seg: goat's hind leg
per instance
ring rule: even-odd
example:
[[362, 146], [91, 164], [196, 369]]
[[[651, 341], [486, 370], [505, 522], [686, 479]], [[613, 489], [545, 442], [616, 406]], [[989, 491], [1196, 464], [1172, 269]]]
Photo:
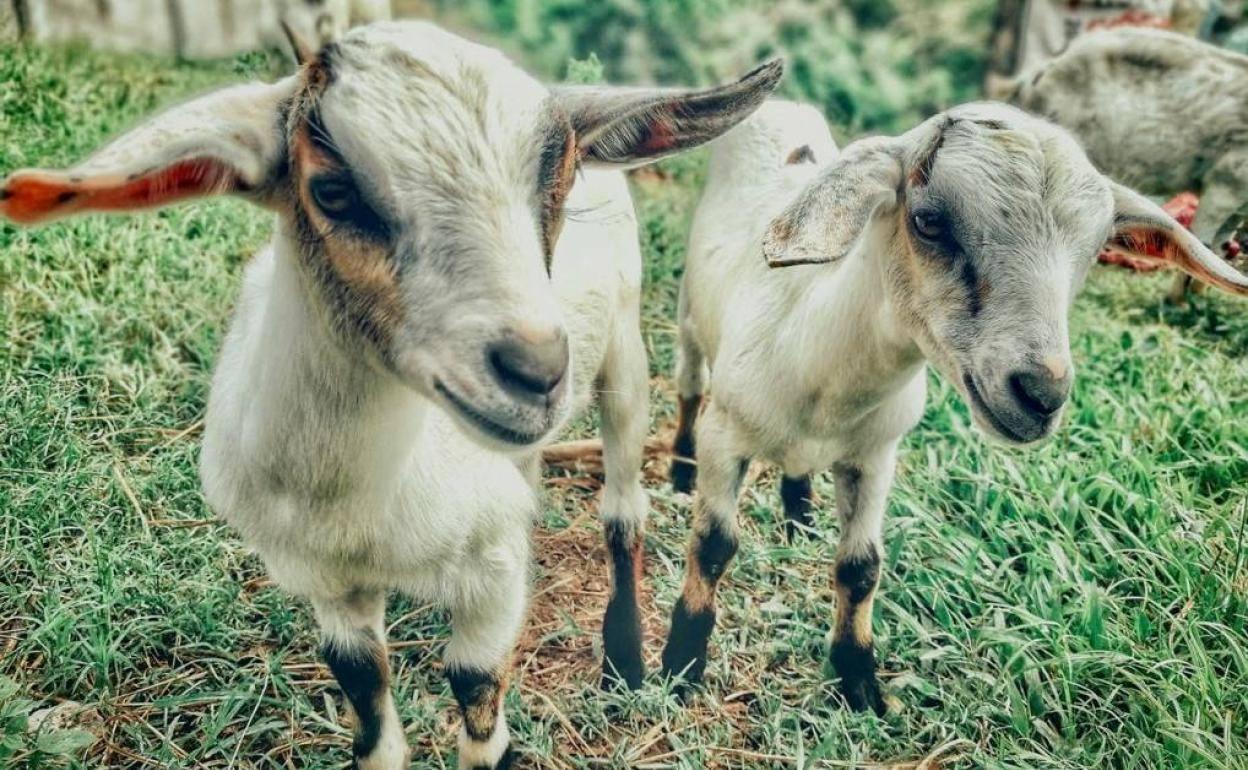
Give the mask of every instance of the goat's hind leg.
[[601, 418], [604, 447], [605, 485], [600, 513], [603, 523], [611, 570], [611, 592], [603, 620], [603, 687], [622, 684], [631, 689], [640, 688], [644, 675], [643, 638], [638, 595], [644, 572], [644, 534], [649, 499], [642, 485], [642, 465], [649, 420], [648, 366], [636, 309], [631, 313], [624, 313], [606, 357], [602, 373]]
[[693, 492], [697, 474], [696, 457], [695, 426], [703, 398], [706, 366], [703, 353], [697, 342], [692, 319], [689, 314], [687, 290], [686, 284], [682, 281], [678, 305], [679, 330], [676, 366], [676, 375], [678, 394], [678, 421], [672, 449], [672, 460], [670, 474], [673, 491], [687, 493]]
[[814, 533], [813, 496], [811, 474], [805, 474], [794, 476], [783, 474], [780, 484], [780, 492], [785, 515], [785, 532], [787, 540], [792, 543], [799, 533], [809, 537]]
[[355, 716], [353, 748], [354, 766], [360, 770], [406, 770], [409, 762], [409, 751], [402, 726], [389, 689], [389, 670], [385, 641], [384, 617], [385, 595], [381, 590], [360, 590], [339, 597], [314, 599], [313, 604], [321, 632], [323, 657], [343, 691]]
[[673, 611], [669, 636], [663, 652], [663, 671], [666, 676], [681, 676], [689, 683], [699, 682], [704, 676], [709, 638], [716, 619], [715, 595], [719, 582], [737, 550], [739, 539], [737, 512], [739, 491], [748, 465], [748, 457], [736, 440], [730, 418], [712, 403], [699, 429], [702, 450], [701, 477], [694, 505], [693, 530], [687, 553], [684, 582], [681, 595]]

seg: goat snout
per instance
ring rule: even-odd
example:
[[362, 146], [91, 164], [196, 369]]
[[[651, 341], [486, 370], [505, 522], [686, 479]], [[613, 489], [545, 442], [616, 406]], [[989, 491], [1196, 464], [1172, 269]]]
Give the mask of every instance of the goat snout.
[[553, 397], [565, 380], [570, 358], [567, 336], [562, 329], [556, 328], [541, 333], [525, 332], [512, 332], [489, 346], [487, 355], [493, 375], [504, 390], [516, 397], [531, 400], [535, 398], [546, 399]]
[[1037, 417], [1048, 417], [1059, 411], [1068, 399], [1072, 388], [1072, 379], [1068, 366], [1045, 366], [1016, 370], [1008, 375], [1008, 387], [1013, 396], [1026, 411]]

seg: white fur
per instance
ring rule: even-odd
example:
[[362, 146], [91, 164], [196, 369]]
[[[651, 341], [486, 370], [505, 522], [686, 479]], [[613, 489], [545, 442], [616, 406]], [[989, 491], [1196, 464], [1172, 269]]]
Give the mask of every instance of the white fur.
[[[1238, 291], [1248, 288], [1248, 280], [1225, 273], [1216, 258], [1154, 205], [1101, 176], [1062, 129], [1003, 105], [971, 104], [937, 116], [899, 137], [860, 140], [836, 154], [827, 127], [814, 110], [774, 101], [713, 145], [708, 183], [694, 217], [679, 307], [678, 389], [683, 399], [696, 399], [709, 388], [711, 399], [696, 425], [695, 549], [709, 530], [733, 542], [738, 533], [737, 506], [743, 463], [753, 457], [776, 463], [788, 478], [834, 469], [841, 530], [839, 560], [879, 557], [882, 522], [899, 442], [923, 414], [927, 362], [941, 371], [969, 403], [975, 421], [986, 433], [1018, 445], [1047, 437], [1058, 422], [1073, 378], [1066, 314], [1093, 258], [1115, 229], [1146, 228]], [[922, 245], [913, 223], [917, 211], [937, 212], [950, 237]], [[683, 641], [665, 651], [665, 666], [676, 672], [688, 664]], [[784, 162], [801, 144], [813, 148], [816, 164]], [[682, 601], [706, 602], [696, 579]], [[1019, 382], [1033, 382], [1025, 397]]]
[[[235, 86], [168, 111], [118, 139], [70, 172], [23, 171], [4, 180], [0, 214], [26, 223], [92, 209], [101, 194], [123, 191], [131, 206], [160, 205], [193, 165], [195, 193], [234, 192], [280, 212], [275, 240], [246, 268], [241, 299], [217, 367], [209, 400], [201, 462], [206, 499], [258, 553], [280, 585], [311, 600], [334, 668], [353, 699], [382, 714], [380, 741], [360, 760], [365, 767], [402, 766], [403, 733], [388, 692], [372, 694], [383, 675], [386, 591], [397, 590], [451, 609], [452, 635], [444, 656], [474, 719], [495, 718], [490, 688], [503, 681], [524, 615], [528, 591], [529, 527], [537, 507], [533, 486], [541, 445], [600, 391], [607, 482], [602, 514], [625, 559], [638, 552], [647, 504], [640, 476], [647, 420], [647, 364], [639, 327], [641, 266], [636, 217], [620, 167], [641, 163], [714, 138], [750, 113], [778, 83], [782, 68], [775, 62], [711, 93], [543, 86], [498, 53], [426, 24], [381, 22], [350, 31], [294, 76], [272, 86]], [[638, 680], [640, 655], [634, 610], [605, 635]], [[461, 764], [484, 758], [491, 767], [506, 748], [506, 729], [467, 749]], [[350, 203], [335, 210], [317, 196], [329, 179]], [[616, 609], [636, 602], [632, 591], [612, 595]], [[69, 196], [39, 197], [48, 184], [67, 188]], [[580, 170], [565, 202], [560, 198], [580, 162], [597, 167]], [[552, 239], [560, 210], [567, 210], [560, 239]]]

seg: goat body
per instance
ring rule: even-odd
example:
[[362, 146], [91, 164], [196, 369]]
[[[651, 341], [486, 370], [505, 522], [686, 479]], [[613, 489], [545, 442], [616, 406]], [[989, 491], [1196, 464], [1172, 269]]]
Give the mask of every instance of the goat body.
[[[709, 179], [694, 218], [680, 298], [677, 382], [681, 404], [672, 471], [673, 487], [687, 491], [697, 479], [690, 557], [663, 658], [665, 672], [696, 682], [704, 675], [718, 584], [738, 546], [737, 501], [749, 459], [763, 458], [782, 468], [781, 493], [790, 537], [812, 529], [810, 474], [831, 468], [842, 527], [835, 572], [838, 601], [831, 656], [851, 708], [886, 711], [886, 699], [875, 675], [870, 612], [879, 577], [882, 524], [898, 444], [924, 412], [925, 364], [930, 362], [957, 387], [981, 429], [1010, 444], [1027, 444], [1047, 437], [1056, 425], [1074, 379], [1065, 316], [1094, 256], [1108, 239], [1134, 254], [1146, 245], [1162, 245], [1164, 257], [1237, 293], [1248, 293], [1248, 279], [1228, 269], [1158, 207], [1100, 175], [1062, 129], [1003, 105], [969, 104], [935, 117], [900, 137], [859, 140], [838, 154], [821, 117], [811, 109], [774, 101], [713, 145]], [[710, 404], [699, 410], [709, 385]]]
[[643, 671], [636, 594], [647, 500], [640, 477], [647, 418], [647, 368], [639, 321], [641, 268], [635, 216], [620, 167], [647, 162], [709, 141], [751, 113], [779, 82], [781, 65], [766, 64], [732, 85], [688, 92], [590, 87], [546, 88], [494, 51], [422, 23], [384, 23], [358, 28], [311, 56], [298, 74], [273, 85], [236, 86], [176, 107], [122, 136], [69, 172], [29, 170], [10, 175], [0, 188], [0, 217], [27, 224], [83, 211], [139, 209], [203, 195], [234, 193], [277, 212], [275, 241], [247, 268], [241, 301], [214, 377], [205, 429], [202, 474], [207, 500], [256, 549], [279, 584], [310, 599], [322, 630], [323, 654], [357, 716], [354, 754], [364, 770], [407, 767], [407, 745], [388, 687], [384, 616], [386, 591], [397, 589], [450, 608], [453, 632], [445, 653], [447, 676], [462, 714], [459, 762], [463, 768], [505, 768], [511, 756], [502, 706], [510, 654], [527, 606], [528, 539], [541, 444], [600, 390], [606, 482], [601, 510], [612, 567], [612, 591], [603, 619], [604, 683], [640, 684]]

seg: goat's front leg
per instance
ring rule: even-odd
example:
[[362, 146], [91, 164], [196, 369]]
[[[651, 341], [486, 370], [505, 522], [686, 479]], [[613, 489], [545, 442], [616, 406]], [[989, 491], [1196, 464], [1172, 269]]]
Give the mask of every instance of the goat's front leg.
[[841, 690], [850, 708], [856, 711], [871, 709], [881, 716], [888, 710], [877, 675], [872, 632], [872, 613], [874, 596], [879, 582], [882, 522], [888, 492], [892, 483], [895, 461], [895, 445], [873, 456], [840, 461], [833, 468], [838, 516], [841, 523], [841, 533], [835, 565], [837, 604], [830, 658], [841, 679]]
[[622, 684], [631, 689], [640, 688], [644, 674], [642, 651], [643, 638], [638, 595], [644, 571], [644, 532], [649, 503], [641, 479], [645, 438], [648, 430], [648, 367], [637, 308], [630, 313], [623, 313], [607, 356], [602, 375], [601, 417], [604, 448], [605, 486], [600, 510], [611, 567], [611, 592], [603, 620], [603, 687]]
[[401, 724], [389, 688], [389, 670], [385, 641], [384, 617], [385, 595], [381, 590], [357, 590], [338, 597], [313, 599], [313, 606], [321, 629], [323, 657], [339, 684], [355, 716], [353, 750], [354, 766], [360, 770], [406, 770], [409, 762], [409, 751]]
[[504, 770], [512, 766], [514, 755], [504, 714], [503, 701], [509, 682], [512, 651], [525, 615], [528, 590], [527, 552], [525, 556], [486, 585], [473, 585], [461, 601], [452, 603], [452, 635], [444, 655], [446, 675], [462, 718], [458, 741], [458, 767], [462, 770]]
[[662, 656], [663, 672], [667, 677], [681, 675], [689, 684], [701, 681], [705, 672], [708, 641], [716, 619], [715, 594], [719, 582], [736, 552], [739, 540], [737, 509], [740, 487], [748, 465], [748, 457], [733, 438], [731, 419], [712, 402], [700, 425], [698, 439], [701, 452], [699, 463], [699, 485], [695, 496], [693, 530], [687, 554], [685, 577], [681, 595], [673, 611], [669, 636]]

